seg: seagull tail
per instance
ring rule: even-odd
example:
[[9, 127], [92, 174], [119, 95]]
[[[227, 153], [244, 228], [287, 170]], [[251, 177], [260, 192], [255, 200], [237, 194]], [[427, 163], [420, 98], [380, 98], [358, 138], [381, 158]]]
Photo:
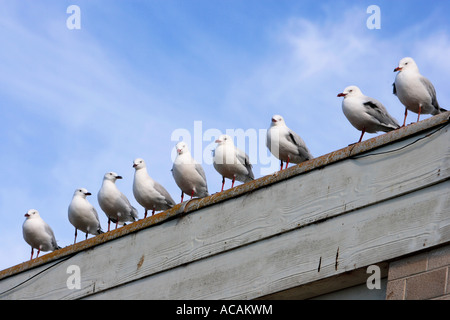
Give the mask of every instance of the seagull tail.
[[439, 106], [437, 106], [433, 111], [431, 114], [433, 115], [437, 115], [441, 113], [443, 113], [449, 111]]

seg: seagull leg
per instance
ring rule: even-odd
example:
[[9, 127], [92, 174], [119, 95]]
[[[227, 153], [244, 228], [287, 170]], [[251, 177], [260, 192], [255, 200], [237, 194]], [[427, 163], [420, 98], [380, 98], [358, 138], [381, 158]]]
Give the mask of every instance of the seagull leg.
[[147, 216], [148, 210], [145, 208], [144, 220]]
[[421, 106], [419, 106], [419, 110], [418, 115], [417, 122], [419, 122], [419, 120], [421, 113]]
[[40, 252], [40, 248], [38, 248], [38, 250], [36, 258], [38, 258]]
[[75, 232], [74, 245], [76, 243], [77, 233], [77, 228], [75, 228]]
[[406, 107], [405, 109], [405, 113], [404, 122], [402, 126], [403, 127], [404, 127], [406, 123], [407, 113], [408, 109]]
[[88, 237], [88, 233], [86, 233], [86, 235], [85, 239], [86, 241]]
[[184, 197], [184, 193], [182, 190], [181, 192], [181, 204], [183, 201]]
[[223, 177], [222, 182], [222, 187], [221, 192], [222, 192], [224, 187], [225, 181], [225, 177]]
[[290, 161], [290, 159], [288, 155], [288, 159], [286, 163], [285, 169], [287, 169], [288, 165]]
[[110, 218], [108, 218], [108, 233], [110, 230], [110, 222], [111, 222]]
[[363, 127], [361, 135], [359, 140], [358, 143], [362, 141], [363, 136], [365, 132], [365, 128]]
[[152, 217], [155, 213], [155, 207], [152, 212]]
[[280, 160], [280, 171], [283, 170], [283, 162], [284, 161]]
[[194, 194], [194, 190], [192, 190], [191, 195], [191, 200], [193, 198]]
[[34, 248], [32, 246], [31, 249], [31, 256], [30, 260], [32, 260], [34, 252]]
[[235, 181], [235, 176], [233, 176], [232, 183], [231, 189], [232, 188], [233, 188]]

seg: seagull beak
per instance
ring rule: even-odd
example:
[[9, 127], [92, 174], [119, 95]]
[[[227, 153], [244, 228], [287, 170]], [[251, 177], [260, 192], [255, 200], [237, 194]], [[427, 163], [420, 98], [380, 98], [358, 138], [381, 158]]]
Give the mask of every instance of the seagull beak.
[[273, 118], [272, 117], [272, 122], [277, 122], [277, 120]]
[[340, 93], [336, 96], [339, 97], [344, 97], [348, 94], [344, 93]]
[[23, 216], [27, 217], [31, 216], [27, 213]]
[[394, 69], [394, 72], [401, 71], [402, 69], [402, 67], [398, 67]]
[[123, 179], [122, 176], [116, 176], [116, 179]]
[[93, 195], [89, 192], [85, 193], [86, 196], [91, 195]]
[[133, 164], [133, 168], [137, 167], [137, 164]]
[[218, 143], [223, 142], [219, 139], [215, 140], [215, 143]]

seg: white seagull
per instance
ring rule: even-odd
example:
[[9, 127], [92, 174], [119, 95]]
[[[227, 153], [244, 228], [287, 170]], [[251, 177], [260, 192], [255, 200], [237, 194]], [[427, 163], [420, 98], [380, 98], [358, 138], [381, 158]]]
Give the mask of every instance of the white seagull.
[[96, 235], [103, 233], [97, 212], [93, 205], [89, 203], [86, 197], [91, 194], [87, 189], [83, 188], [77, 188], [74, 193], [72, 200], [68, 208], [68, 217], [70, 222], [75, 228], [75, 236], [74, 243], [76, 243], [77, 234], [77, 230], [80, 230], [86, 234], [86, 240], [89, 234]]
[[206, 177], [203, 167], [192, 157], [188, 147], [185, 142], [180, 142], [176, 144], [177, 156], [173, 164], [172, 171], [173, 176], [176, 183], [181, 190], [181, 202], [183, 202], [184, 194], [190, 195], [192, 200], [193, 196], [201, 198], [209, 196]]
[[41, 218], [38, 211], [34, 209], [30, 209], [25, 215], [26, 219], [23, 224], [22, 228], [24, 240], [31, 246], [31, 256], [30, 260], [33, 260], [34, 249], [38, 250], [36, 257], [36, 259], [41, 251], [53, 251], [61, 248], [58, 246], [53, 232], [49, 225]]
[[136, 158], [133, 163], [135, 170], [133, 185], [133, 194], [138, 203], [144, 207], [145, 211], [145, 217], [146, 219], [148, 210], [152, 210], [152, 216], [157, 211], [166, 210], [172, 208], [176, 204], [175, 202], [165, 188], [160, 184], [151, 178], [148, 174], [145, 161], [141, 158]]
[[282, 116], [278, 115], [274, 115], [272, 118], [271, 125], [267, 132], [266, 141], [266, 145], [273, 155], [280, 160], [280, 170], [283, 170], [283, 161], [286, 162], [286, 169], [289, 163], [293, 163], [298, 164], [302, 162], [313, 158], [305, 143], [302, 138], [287, 126]]
[[377, 100], [364, 95], [357, 86], [350, 86], [336, 96], [340, 97], [344, 97], [342, 104], [342, 108], [343, 112], [351, 124], [358, 130], [362, 131], [359, 141], [360, 143], [365, 132], [374, 133], [381, 131], [388, 132], [399, 128], [399, 125], [395, 119], [391, 116], [389, 114], [384, 106]]
[[252, 171], [252, 166], [246, 153], [235, 146], [231, 137], [227, 135], [220, 135], [215, 142], [218, 144], [213, 152], [213, 165], [217, 172], [221, 174], [223, 178], [222, 181], [222, 187], [221, 191], [223, 191], [225, 180], [227, 178], [232, 180], [232, 184], [231, 188], [233, 188], [235, 180], [243, 182], [248, 182], [254, 180], [254, 175]]
[[418, 114], [417, 120], [418, 122], [421, 114], [429, 114], [436, 115], [447, 110], [440, 107], [436, 97], [436, 92], [432, 83], [426, 78], [420, 74], [418, 66], [411, 57], [406, 57], [401, 59], [398, 66], [394, 70], [394, 72], [398, 72], [393, 85], [393, 92], [405, 107], [405, 114], [403, 126], [405, 126], [407, 114], [408, 110]]
[[114, 172], [107, 172], [104, 176], [101, 188], [97, 195], [99, 204], [101, 208], [105, 213], [108, 218], [108, 231], [110, 231], [110, 223], [111, 221], [116, 224], [116, 229], [118, 224], [124, 224], [129, 221], [133, 222], [138, 219], [138, 211], [132, 206], [127, 198], [117, 187], [115, 183], [117, 179], [121, 179], [123, 178]]

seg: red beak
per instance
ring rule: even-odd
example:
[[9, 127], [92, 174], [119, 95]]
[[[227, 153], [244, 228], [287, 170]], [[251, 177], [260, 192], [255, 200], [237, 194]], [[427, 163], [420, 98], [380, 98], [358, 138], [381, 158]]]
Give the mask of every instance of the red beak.
[[403, 69], [400, 67], [398, 67], [394, 69], [394, 72], [400, 71]]
[[336, 96], [339, 97], [344, 97], [348, 94], [343, 93], [340, 93]]

